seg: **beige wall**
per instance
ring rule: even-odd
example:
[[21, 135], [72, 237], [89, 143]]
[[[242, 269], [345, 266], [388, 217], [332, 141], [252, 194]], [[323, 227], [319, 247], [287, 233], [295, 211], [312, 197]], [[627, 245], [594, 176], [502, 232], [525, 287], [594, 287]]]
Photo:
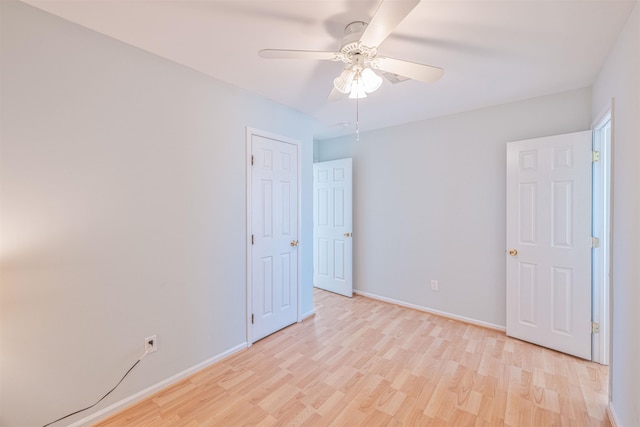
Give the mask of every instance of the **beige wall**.
[[[303, 241], [311, 241], [312, 122], [304, 115], [221, 83], [203, 75], [18, 2], [2, 1], [2, 98], [0, 169], [0, 215], [2, 235], [0, 259], [0, 425], [14, 427], [37, 426], [93, 403], [109, 389], [142, 353], [144, 337], [158, 335], [159, 351], [147, 357], [98, 410], [244, 343], [246, 336], [245, 237], [245, 126], [249, 126], [303, 141]], [[303, 312], [312, 311], [312, 253], [303, 249]]]

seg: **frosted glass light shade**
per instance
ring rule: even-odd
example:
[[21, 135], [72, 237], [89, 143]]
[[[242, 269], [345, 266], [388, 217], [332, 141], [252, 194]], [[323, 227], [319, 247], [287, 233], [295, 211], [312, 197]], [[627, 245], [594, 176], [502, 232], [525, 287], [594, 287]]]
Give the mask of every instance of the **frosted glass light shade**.
[[334, 87], [340, 92], [346, 94], [351, 92], [353, 80], [355, 74], [351, 68], [346, 68], [340, 75], [334, 79]]
[[364, 87], [364, 83], [361, 78], [355, 80], [352, 85], [351, 91], [348, 98], [353, 99], [366, 98], [367, 94]]
[[376, 91], [380, 87], [382, 82], [382, 78], [378, 75], [370, 68], [365, 68], [361, 73], [361, 79], [363, 84], [363, 88], [365, 92], [370, 93]]

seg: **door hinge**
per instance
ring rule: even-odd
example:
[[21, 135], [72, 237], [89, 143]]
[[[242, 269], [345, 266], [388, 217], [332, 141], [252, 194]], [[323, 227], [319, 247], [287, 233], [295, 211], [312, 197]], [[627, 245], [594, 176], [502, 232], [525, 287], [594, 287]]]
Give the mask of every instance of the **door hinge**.
[[600, 326], [599, 323], [595, 322], [592, 322], [591, 327], [591, 332], [592, 334], [596, 334], [599, 333]]
[[251, 244], [254, 245], [254, 236], [252, 233], [251, 238]]
[[254, 165], [254, 157], [255, 156], [251, 155], [251, 165]]
[[596, 162], [600, 161], [601, 155], [599, 151], [592, 151], [592, 162]]
[[251, 323], [254, 324], [254, 314], [252, 314], [251, 317]]
[[600, 246], [600, 241], [598, 237], [592, 237], [592, 248], [599, 248]]

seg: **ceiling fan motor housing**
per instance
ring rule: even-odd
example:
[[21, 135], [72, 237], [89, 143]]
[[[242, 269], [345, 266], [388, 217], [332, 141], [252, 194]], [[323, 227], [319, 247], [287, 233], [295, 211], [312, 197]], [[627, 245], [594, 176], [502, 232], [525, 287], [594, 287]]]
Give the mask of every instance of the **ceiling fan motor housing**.
[[361, 47], [359, 41], [366, 28], [368, 24], [364, 22], [360, 21], [356, 21], [349, 24], [345, 27], [345, 34], [343, 38], [341, 43], [340, 52], [347, 54], [361, 53]]

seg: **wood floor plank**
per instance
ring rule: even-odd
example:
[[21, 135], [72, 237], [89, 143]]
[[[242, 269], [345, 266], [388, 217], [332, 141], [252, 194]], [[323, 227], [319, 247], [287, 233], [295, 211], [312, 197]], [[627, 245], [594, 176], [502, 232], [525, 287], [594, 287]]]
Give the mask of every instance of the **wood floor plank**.
[[545, 425], [610, 427], [607, 415], [608, 368], [603, 366], [507, 337], [504, 333], [459, 322], [359, 296], [347, 298], [323, 291], [314, 290], [316, 316], [263, 339], [248, 349], [203, 370], [99, 423], [95, 427], [134, 426], [162, 427], [245, 426], [535, 426]]

